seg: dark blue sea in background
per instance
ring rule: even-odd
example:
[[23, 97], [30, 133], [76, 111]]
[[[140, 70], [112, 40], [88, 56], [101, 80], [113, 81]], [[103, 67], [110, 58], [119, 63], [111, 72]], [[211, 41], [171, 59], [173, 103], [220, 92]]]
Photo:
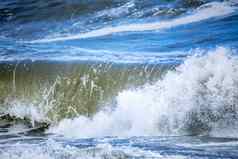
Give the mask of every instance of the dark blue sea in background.
[[238, 158], [238, 7], [238, 0], [103, 0], [0, 0], [0, 159], [127, 159], [156, 159], [162, 158], [175, 159], [216, 158], [233, 159]]
[[237, 22], [236, 1], [230, 2], [189, 0], [155, 1], [112, 1], [108, 0], [102, 1], [76, 1], [72, 0], [66, 1], [16, 1], [9, 0], [5, 1], [1, 1], [1, 26], [0, 30], [1, 34], [1, 61], [30, 59], [31, 60], [60, 60], [58, 61], [71, 60], [94, 60], [120, 62], [167, 62], [180, 60], [191, 54], [191, 49], [210, 49], [218, 46], [229, 47], [233, 48], [237, 47]]

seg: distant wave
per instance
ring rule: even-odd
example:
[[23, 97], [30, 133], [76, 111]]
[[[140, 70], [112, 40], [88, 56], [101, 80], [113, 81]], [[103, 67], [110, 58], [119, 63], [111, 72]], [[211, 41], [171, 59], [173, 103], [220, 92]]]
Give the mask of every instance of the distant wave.
[[[168, 52], [161, 52], [161, 54], [160, 54], [153, 52], [126, 52], [109, 50], [97, 49], [89, 49], [78, 47], [69, 47], [64, 49], [57, 51], [63, 54], [60, 56], [58, 54], [54, 54], [54, 50], [42, 50], [41, 53], [40, 57], [38, 56], [33, 56], [35, 55], [29, 56], [29, 54], [21, 54], [17, 55], [15, 54], [11, 55], [7, 54], [0, 57], [0, 61], [5, 62], [24, 61], [28, 60], [33, 61], [59, 61], [63, 62], [72, 61], [84, 62], [86, 61], [90, 62], [91, 61], [104, 62], [111, 63], [109, 62], [118, 63], [163, 63], [178, 62], [184, 59], [188, 54], [188, 53], [180, 51]], [[67, 50], [67, 54], [64, 54], [65, 53], [65, 49]]]
[[80, 39], [89, 38], [99, 37], [109, 35], [116, 33], [127, 32], [134, 32], [151, 31], [155, 30], [166, 29], [174, 27], [191, 23], [197, 22], [211, 18], [213, 18], [227, 15], [233, 13], [236, 9], [237, 8], [232, 6], [232, 3], [226, 2], [213, 2], [203, 5], [197, 9], [191, 14], [178, 18], [168, 21], [164, 21], [151, 23], [133, 24], [124, 25], [112, 27], [106, 27], [99, 29], [87, 32], [69, 36], [61, 37], [50, 38], [35, 40], [34, 40], [29, 43], [45, 43], [63, 41]]

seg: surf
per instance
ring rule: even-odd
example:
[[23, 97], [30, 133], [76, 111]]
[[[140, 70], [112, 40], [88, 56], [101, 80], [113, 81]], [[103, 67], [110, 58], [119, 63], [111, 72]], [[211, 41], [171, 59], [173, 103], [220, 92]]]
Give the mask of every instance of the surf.
[[[237, 107], [237, 80], [238, 72], [236, 56], [231, 56], [232, 50], [220, 47], [203, 56], [194, 56], [190, 57], [173, 71], [169, 71], [162, 79], [151, 85], [147, 84], [140, 88], [125, 90], [121, 91], [116, 98], [116, 104], [106, 111], [103, 110], [98, 112], [90, 118], [83, 116], [70, 119], [64, 119], [54, 126], [49, 128], [49, 132], [56, 133], [71, 137], [89, 137], [112, 136], [146, 136], [161, 135], [165, 134], [170, 135], [215, 135], [218, 131], [222, 132], [228, 129], [236, 129]], [[74, 132], [70, 131], [74, 128]], [[236, 137], [236, 133], [232, 134]]]

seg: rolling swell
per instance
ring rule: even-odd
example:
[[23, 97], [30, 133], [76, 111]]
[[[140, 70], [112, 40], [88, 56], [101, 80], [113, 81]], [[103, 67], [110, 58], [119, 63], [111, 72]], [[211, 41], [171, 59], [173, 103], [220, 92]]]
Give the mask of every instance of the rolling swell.
[[104, 27], [99, 29], [95, 29], [91, 31], [74, 35], [52, 38], [43, 39], [31, 41], [31, 43], [46, 43], [63, 41], [72, 40], [83, 39], [99, 37], [107, 36], [113, 34], [127, 32], [138, 32], [151, 31], [167, 29], [179, 26], [197, 22], [213, 18], [225, 16], [235, 12], [236, 8], [232, 7], [232, 3], [224, 2], [212, 2], [203, 5], [195, 10], [191, 15], [191, 13], [185, 16], [179, 17], [175, 19], [164, 20], [164, 21], [150, 23], [134, 24], [121, 25], [112, 27]]
[[[117, 1], [111, 0], [93, 1], [89, 0], [81, 1], [73, 1], [55, 0], [51, 1], [41, 0], [43, 1], [30, 0], [22, 2], [18, 0], [13, 0], [9, 1], [4, 1], [0, 2], [0, 21], [2, 22], [2, 26], [0, 29], [1, 33], [5, 36], [20, 40], [37, 40], [56, 37], [67, 36], [91, 31], [109, 26], [115, 26], [115, 24], [127, 24], [134, 21], [142, 22], [146, 19], [154, 19], [153, 21], [172, 19], [195, 10], [200, 6], [211, 1], [191, 0], [175, 0], [149, 1], [129, 0]], [[16, 29], [15, 25], [20, 25]]]
[[[25, 23], [33, 21], [50, 20], [48, 21], [57, 20], [63, 20], [75, 17], [83, 16], [97, 12], [99, 12], [103, 15], [102, 13], [109, 10], [114, 11], [118, 11], [126, 16], [131, 15], [139, 10], [151, 8], [153, 6], [164, 4], [165, 5], [173, 3], [174, 8], [185, 7], [183, 8], [196, 7], [205, 3], [205, 1], [197, 0], [182, 0], [172, 1], [168, 0], [158, 1], [144, 1], [134, 0], [130, 1], [126, 0], [119, 1], [107, 0], [94, 1], [90, 0], [78, 1], [54, 0], [50, 1], [43, 0], [41, 1], [33, 0], [29, 0], [22, 2], [18, 0], [10, 0], [8, 1], [1, 1], [0, 14], [2, 22], [16, 21], [21, 23]], [[153, 11], [152, 13], [147, 12], [147, 16], [153, 15]], [[103, 17], [109, 20], [111, 17]]]

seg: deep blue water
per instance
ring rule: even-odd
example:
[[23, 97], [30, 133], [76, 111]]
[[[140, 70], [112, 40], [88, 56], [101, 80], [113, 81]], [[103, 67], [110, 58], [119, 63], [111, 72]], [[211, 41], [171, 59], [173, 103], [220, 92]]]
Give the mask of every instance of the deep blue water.
[[[189, 1], [151, 1], [147, 2], [137, 1], [94, 1], [96, 2], [84, 1], [80, 2], [74, 1], [55, 1], [50, 2], [38, 1], [28, 1], [24, 2], [12, 1], [3, 1], [1, 7], [1, 26], [0, 30], [1, 50], [1, 60], [37, 59], [54, 60], [69, 60], [98, 60], [120, 62], [126, 61], [139, 62], [160, 62], [163, 58], [163, 62], [180, 59], [185, 56], [193, 53], [192, 49], [208, 49], [220, 46], [235, 48], [237, 47], [237, 27], [238, 20], [235, 2], [205, 2], [195, 1], [190, 4]], [[92, 34], [83, 38], [79, 36], [86, 33]], [[108, 27], [114, 27], [114, 32], [109, 31]], [[150, 29], [145, 29], [146, 25], [153, 25]], [[123, 31], [123, 28], [129, 28], [130, 31]], [[138, 57], [138, 60], [133, 59], [134, 56]], [[133, 28], [134, 23], [138, 28]]]

